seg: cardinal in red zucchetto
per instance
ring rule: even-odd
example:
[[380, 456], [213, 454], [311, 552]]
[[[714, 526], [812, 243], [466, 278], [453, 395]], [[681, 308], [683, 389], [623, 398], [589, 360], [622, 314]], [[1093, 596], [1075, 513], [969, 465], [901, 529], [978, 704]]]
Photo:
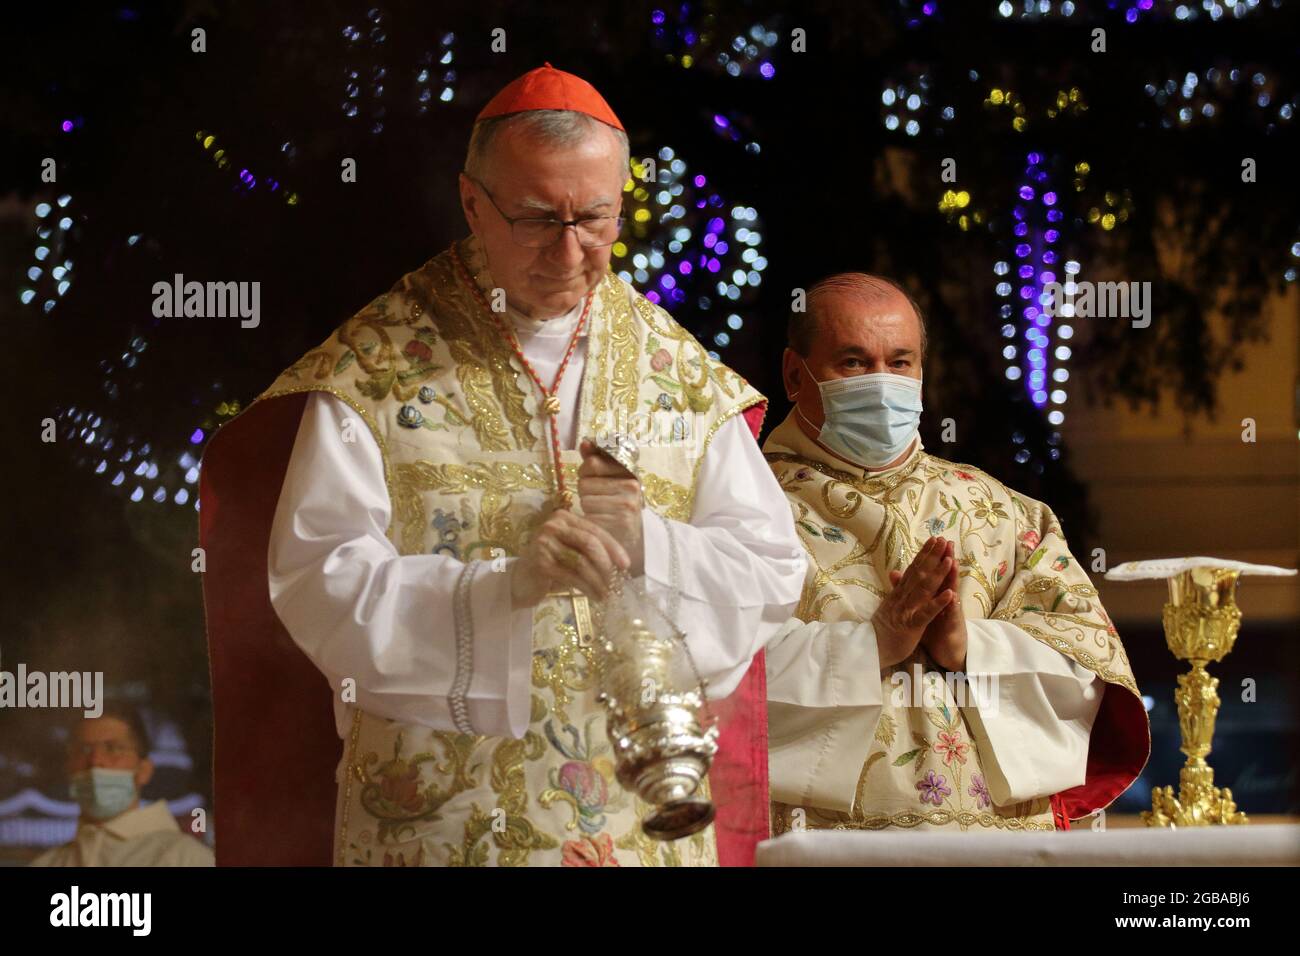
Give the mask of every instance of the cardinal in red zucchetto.
[[[219, 431], [203, 457], [200, 534], [206, 553], [205, 595], [215, 709], [215, 827], [218, 864], [451, 865], [747, 865], [768, 829], [765, 644], [799, 601], [806, 565], [787, 502], [755, 442], [766, 399], [610, 267], [632, 183], [628, 136], [614, 111], [588, 82], [546, 64], [511, 82], [478, 114], [458, 188], [470, 235], [407, 274], [290, 365], [245, 411]], [[650, 840], [639, 825], [646, 808], [617, 778], [585, 622], [621, 571], [670, 609], [721, 717], [719, 747], [707, 784], [717, 815], [710, 826], [679, 840]], [[590, 438], [614, 434], [625, 454], [611, 455]]]

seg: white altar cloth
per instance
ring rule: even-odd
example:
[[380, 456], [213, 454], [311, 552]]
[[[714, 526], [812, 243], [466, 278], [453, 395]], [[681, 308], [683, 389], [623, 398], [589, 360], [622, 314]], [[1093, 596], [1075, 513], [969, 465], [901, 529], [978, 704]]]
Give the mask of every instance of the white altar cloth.
[[843, 831], [811, 830], [788, 833], [758, 845], [756, 866], [793, 866], [1300, 866], [1300, 824], [1270, 824], [1171, 829], [1157, 828], [1094, 830], [1088, 829], [1035, 833], [962, 833], [891, 831]]

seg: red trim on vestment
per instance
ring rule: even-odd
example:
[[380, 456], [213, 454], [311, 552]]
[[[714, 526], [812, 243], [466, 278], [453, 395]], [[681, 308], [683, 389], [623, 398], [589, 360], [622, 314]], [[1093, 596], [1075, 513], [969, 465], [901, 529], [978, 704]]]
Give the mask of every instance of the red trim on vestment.
[[[218, 431], [205, 449], [200, 478], [200, 543], [205, 552], [204, 595], [208, 638], [214, 726], [213, 807], [217, 865], [329, 865], [332, 861], [336, 791], [335, 775], [342, 748], [335, 728], [331, 690], [322, 675], [292, 640], [274, 612], [268, 595], [267, 556], [270, 528], [307, 394], [296, 394], [258, 402]], [[734, 694], [717, 705], [721, 715], [718, 753], [709, 780], [717, 811], [715, 830], [721, 865], [752, 866], [756, 844], [769, 836], [765, 658], [759, 653]], [[757, 406], [743, 412], [756, 437], [763, 410]]]
[[1064, 812], [1068, 819], [1080, 819], [1106, 807], [1130, 786], [1145, 766], [1150, 754], [1150, 735], [1149, 722], [1144, 705], [1137, 695], [1119, 685], [1107, 684], [1100, 708], [1091, 732], [1084, 784], [1058, 794]]

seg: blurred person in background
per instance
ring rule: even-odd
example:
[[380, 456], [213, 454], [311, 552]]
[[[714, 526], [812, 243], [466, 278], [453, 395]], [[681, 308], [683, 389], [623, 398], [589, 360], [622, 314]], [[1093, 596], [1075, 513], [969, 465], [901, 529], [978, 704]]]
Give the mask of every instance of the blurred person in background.
[[180, 829], [163, 799], [143, 806], [139, 794], [153, 776], [147, 731], [138, 713], [129, 708], [109, 705], [99, 717], [80, 720], [73, 726], [69, 741], [66, 766], [72, 795], [82, 809], [76, 834], [71, 842], [46, 852], [32, 861], [32, 866], [213, 866], [213, 851]]

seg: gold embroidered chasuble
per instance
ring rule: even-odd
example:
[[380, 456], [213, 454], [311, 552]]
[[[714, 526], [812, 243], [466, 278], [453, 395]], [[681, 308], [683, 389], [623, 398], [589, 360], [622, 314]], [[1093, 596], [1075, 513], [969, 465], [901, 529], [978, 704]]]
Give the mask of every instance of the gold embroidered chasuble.
[[[1150, 748], [1137, 687], [1121, 642], [1084, 571], [1069, 550], [1054, 514], [1043, 504], [1016, 493], [981, 470], [935, 458], [918, 445], [901, 465], [879, 472], [854, 471], [801, 432], [793, 413], [767, 439], [763, 449], [792, 506], [797, 530], [812, 560], [796, 617], [802, 622], [868, 621], [889, 587], [888, 571], [905, 569], [931, 535], [951, 539], [959, 569], [959, 598], [966, 617], [1007, 621], [1101, 677], [1107, 684], [1106, 728], [1121, 722], [1127, 734], [1146, 738], [1127, 748], [1103, 782], [1100, 776], [1104, 754], [1094, 725], [1089, 758], [1089, 782], [1068, 806], [1079, 816], [1109, 802], [1136, 776]], [[987, 783], [993, 755], [967, 688], [948, 680], [920, 646], [912, 657], [880, 673], [883, 706], [871, 740], [862, 742], [864, 756], [850, 812], [772, 801], [773, 833], [798, 827], [839, 829], [950, 828], [973, 831], [1055, 829], [1054, 814], [1048, 797], [1001, 807], [993, 804]], [[775, 750], [786, 731], [772, 710], [771, 740]], [[911, 685], [922, 674], [922, 687]]]
[[[548, 596], [533, 611], [531, 702], [528, 731], [523, 739], [473, 735], [396, 722], [355, 709], [341, 769], [334, 850], [337, 865], [717, 865], [714, 827], [674, 843], [656, 843], [640, 834], [642, 805], [617, 782], [593, 676], [591, 650], [579, 625], [586, 601], [569, 593]], [[535, 387], [510, 347], [458, 273], [449, 249], [404, 277], [283, 373], [258, 401], [296, 392], [324, 390], [346, 402], [366, 423], [382, 452], [393, 517], [387, 534], [401, 554], [441, 553], [467, 562], [516, 555], [556, 503], [549, 432]], [[593, 293], [578, 427], [582, 438], [616, 428], [639, 436], [641, 474], [647, 506], [670, 519], [689, 521], [701, 462], [712, 436], [726, 420], [765, 399], [741, 377], [715, 360], [666, 313], [608, 273]], [[466, 265], [484, 294], [493, 285], [476, 242], [469, 238], [458, 245]], [[562, 451], [567, 487], [576, 489], [579, 453]], [[430, 626], [453, 628], [451, 619]]]

